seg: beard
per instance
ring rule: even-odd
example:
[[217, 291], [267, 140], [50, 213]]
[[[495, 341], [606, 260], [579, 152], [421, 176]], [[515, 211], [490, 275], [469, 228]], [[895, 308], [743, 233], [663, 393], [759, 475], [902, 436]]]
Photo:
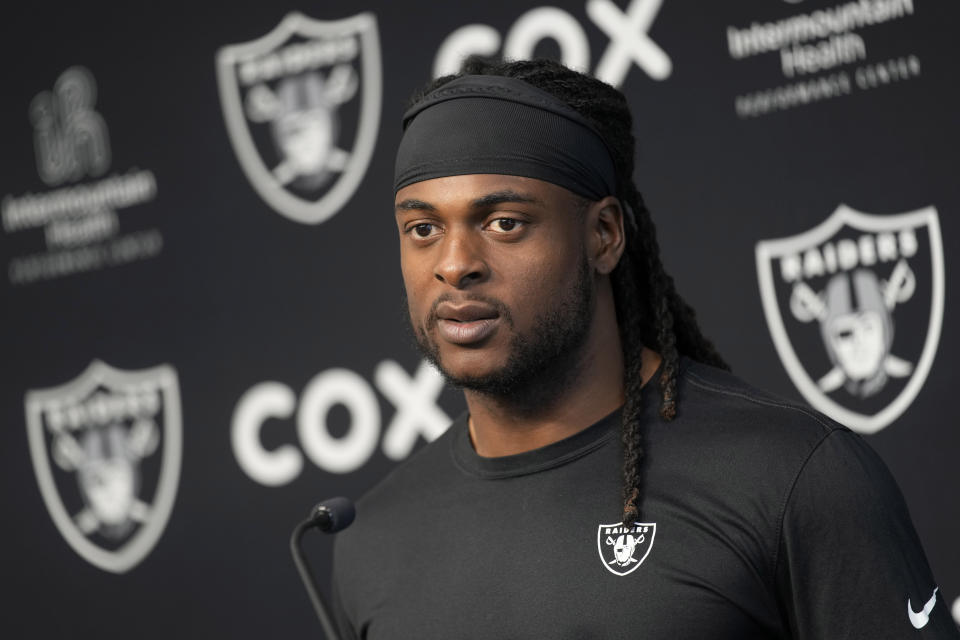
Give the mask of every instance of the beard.
[[[514, 332], [510, 341], [508, 361], [498, 370], [482, 375], [454, 375], [444, 367], [436, 341], [430, 335], [437, 322], [436, 309], [440, 303], [450, 299], [443, 295], [434, 302], [425, 325], [413, 328], [417, 346], [425, 358], [435, 366], [449, 383], [456, 387], [492, 397], [519, 410], [541, 408], [557, 398], [576, 378], [582, 366], [582, 351], [588, 337], [593, 318], [595, 294], [588, 262], [583, 254], [578, 269], [577, 278], [559, 301], [548, 301], [548, 310], [536, 317], [528, 336]], [[496, 308], [507, 327], [512, 330], [515, 326], [509, 308], [498, 300], [475, 294], [466, 298], [481, 301]]]

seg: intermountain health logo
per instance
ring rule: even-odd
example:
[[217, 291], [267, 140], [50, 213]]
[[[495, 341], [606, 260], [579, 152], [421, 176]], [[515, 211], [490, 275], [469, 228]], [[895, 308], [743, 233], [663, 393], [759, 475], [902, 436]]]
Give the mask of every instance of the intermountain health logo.
[[944, 258], [938, 215], [934, 207], [896, 215], [871, 215], [841, 205], [829, 218], [815, 228], [792, 237], [758, 242], [756, 256], [762, 303], [774, 344], [792, 381], [811, 405], [860, 433], [873, 433], [890, 424], [908, 408], [922, 387], [931, 368], [940, 337], [944, 304]]
[[79, 377], [59, 387], [28, 391], [25, 402], [29, 447], [41, 494], [56, 526], [72, 548], [88, 562], [107, 571], [122, 573], [134, 567], [148, 555], [162, 535], [173, 506], [180, 474], [182, 435], [179, 389], [175, 370], [169, 364], [138, 371], [122, 371], [95, 360]]
[[656, 524], [635, 522], [632, 526], [626, 527], [621, 523], [599, 525], [597, 541], [598, 549], [603, 566], [612, 573], [619, 576], [624, 576], [636, 570], [643, 562], [651, 551], [656, 531]]
[[228, 133], [243, 170], [261, 197], [276, 211], [299, 223], [318, 224], [330, 218], [351, 198], [365, 174], [377, 139], [381, 107], [382, 80], [381, 57], [376, 20], [371, 12], [336, 21], [318, 21], [297, 13], [290, 13], [270, 33], [254, 41], [222, 47], [217, 56], [219, 90]]
[[142, 228], [144, 213], [133, 213], [134, 221], [125, 213], [127, 209], [152, 202], [157, 196], [157, 182], [152, 170], [133, 168], [120, 172], [110, 170], [113, 157], [110, 131], [98, 105], [98, 85], [92, 71], [80, 65], [67, 68], [54, 82], [52, 89], [41, 91], [30, 101], [28, 112], [33, 131], [35, 164], [39, 178], [45, 186], [39, 190], [5, 194], [0, 203], [0, 228], [11, 239], [7, 272], [10, 284], [24, 285], [121, 265], [158, 256], [163, 248], [163, 236], [157, 228]]

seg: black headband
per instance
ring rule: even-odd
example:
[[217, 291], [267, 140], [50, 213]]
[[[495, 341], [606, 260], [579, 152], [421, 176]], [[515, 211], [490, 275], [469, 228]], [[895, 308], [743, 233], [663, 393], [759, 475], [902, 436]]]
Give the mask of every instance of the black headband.
[[456, 175], [490, 173], [536, 178], [558, 185], [593, 201], [616, 193], [616, 175], [611, 155], [602, 138], [582, 115], [555, 97], [519, 79], [484, 75], [467, 75], [454, 80], [431, 92], [407, 111], [403, 118], [404, 133], [397, 153], [394, 185], [395, 191], [414, 183], [429, 179]]

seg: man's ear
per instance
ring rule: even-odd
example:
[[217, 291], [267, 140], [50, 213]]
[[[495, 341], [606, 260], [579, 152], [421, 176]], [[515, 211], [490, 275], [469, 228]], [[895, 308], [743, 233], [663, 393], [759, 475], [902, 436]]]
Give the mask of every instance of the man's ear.
[[624, 211], [618, 198], [611, 196], [607, 196], [601, 200], [591, 203], [586, 213], [586, 225], [588, 256], [596, 272], [605, 275], [611, 273], [617, 265], [625, 248], [624, 217]]

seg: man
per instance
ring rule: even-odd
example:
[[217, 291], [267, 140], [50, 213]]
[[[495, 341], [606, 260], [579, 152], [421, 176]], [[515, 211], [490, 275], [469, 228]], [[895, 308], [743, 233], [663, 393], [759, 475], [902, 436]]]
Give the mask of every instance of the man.
[[411, 324], [424, 353], [465, 393], [468, 411], [440, 438], [401, 466], [360, 502], [356, 524], [336, 542], [334, 589], [339, 622], [346, 638], [958, 638], [895, 484], [878, 457], [855, 435], [816, 413], [752, 389], [729, 374], [661, 265], [653, 224], [632, 182], [634, 150], [629, 109], [622, 94], [600, 82], [547, 61], [494, 64], [471, 59], [459, 77], [442, 78], [415, 99], [406, 114], [396, 168], [396, 217]]

